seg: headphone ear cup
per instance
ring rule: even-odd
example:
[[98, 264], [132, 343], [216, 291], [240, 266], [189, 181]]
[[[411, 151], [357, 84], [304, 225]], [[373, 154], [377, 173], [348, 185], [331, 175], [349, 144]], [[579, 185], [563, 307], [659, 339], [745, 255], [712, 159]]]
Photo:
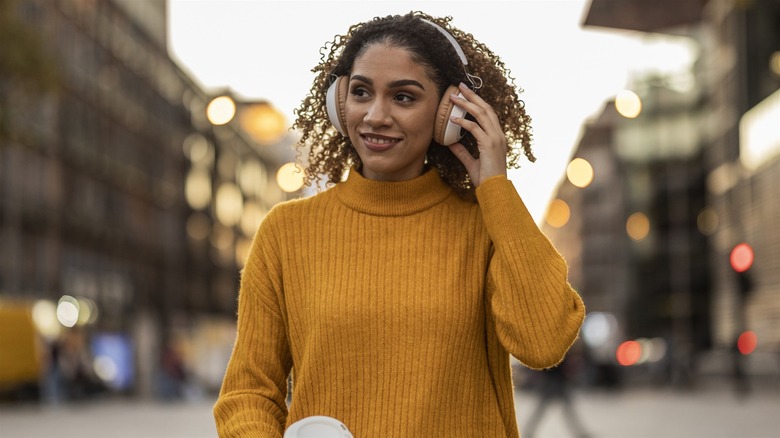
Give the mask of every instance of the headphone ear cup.
[[326, 111], [331, 122], [340, 134], [346, 135], [346, 123], [345, 104], [347, 97], [349, 79], [345, 76], [339, 76], [329, 87], [326, 94]]
[[450, 116], [460, 117], [464, 117], [467, 111], [453, 104], [450, 97], [451, 93], [463, 97], [456, 86], [449, 86], [445, 92], [439, 104], [434, 123], [433, 140], [441, 145], [446, 146], [453, 144], [460, 140], [461, 136], [461, 127], [450, 120]]

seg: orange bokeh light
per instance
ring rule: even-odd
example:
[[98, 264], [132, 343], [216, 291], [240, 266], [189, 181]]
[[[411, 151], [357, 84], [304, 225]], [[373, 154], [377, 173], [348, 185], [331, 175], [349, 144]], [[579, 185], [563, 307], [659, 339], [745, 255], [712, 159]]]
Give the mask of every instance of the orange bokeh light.
[[739, 336], [737, 344], [739, 350], [741, 354], [745, 355], [749, 355], [754, 351], [757, 346], [757, 335], [752, 331], [745, 331]]
[[732, 268], [737, 272], [745, 272], [751, 267], [754, 261], [754, 252], [751, 246], [746, 243], [740, 243], [733, 248], [730, 254], [730, 263]]
[[642, 354], [642, 348], [640, 343], [632, 340], [633, 341], [625, 341], [619, 345], [616, 351], [616, 358], [619, 364], [623, 366], [628, 366], [635, 365], [639, 360]]

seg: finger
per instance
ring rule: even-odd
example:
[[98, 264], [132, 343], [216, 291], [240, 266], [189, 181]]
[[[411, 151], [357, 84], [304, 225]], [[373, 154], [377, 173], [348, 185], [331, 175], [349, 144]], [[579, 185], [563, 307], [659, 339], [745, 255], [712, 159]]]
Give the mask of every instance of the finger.
[[451, 116], [450, 119], [452, 122], [471, 132], [474, 137], [479, 140], [478, 136], [484, 136], [485, 134], [484, 130], [480, 124], [474, 121], [461, 117]]
[[478, 169], [478, 160], [474, 158], [468, 150], [460, 143], [455, 143], [449, 146], [450, 149], [453, 153], [464, 165], [469, 174], [473, 174], [472, 171]]
[[471, 115], [471, 118], [467, 119], [463, 117], [459, 117], [451, 118], [452, 121], [470, 132], [478, 139], [480, 138], [480, 129], [486, 135], [485, 140], [489, 137], [498, 137], [503, 133], [501, 129], [499, 121], [493, 110], [485, 103], [486, 108], [469, 101], [462, 97], [455, 95], [451, 95], [451, 99], [454, 104], [464, 109], [467, 113]]
[[500, 129], [500, 124], [497, 115], [492, 107], [474, 91], [469, 88], [465, 83], [459, 83], [459, 90], [463, 96], [458, 102], [466, 102], [461, 106], [481, 122], [489, 120], [494, 127]]
[[477, 145], [481, 150], [486, 149], [499, 149], [503, 151], [506, 147], [506, 141], [502, 131], [497, 129], [487, 130], [480, 124], [474, 121], [460, 117], [455, 117], [453, 116], [449, 119], [454, 123], [471, 133], [474, 138], [477, 142]]

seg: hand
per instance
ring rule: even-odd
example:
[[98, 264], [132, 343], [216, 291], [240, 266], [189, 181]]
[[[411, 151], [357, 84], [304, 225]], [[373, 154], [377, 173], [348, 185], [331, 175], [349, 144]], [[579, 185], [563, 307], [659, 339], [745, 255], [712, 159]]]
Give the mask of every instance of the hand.
[[490, 105], [461, 82], [459, 88], [464, 98], [451, 94], [450, 98], [454, 104], [464, 109], [475, 118], [477, 122], [452, 116], [451, 121], [470, 132], [476, 140], [480, 158], [475, 159], [461, 143], [455, 143], [449, 146], [451, 150], [464, 165], [475, 187], [479, 186], [484, 180], [497, 175], [507, 175], [507, 141], [495, 112]]

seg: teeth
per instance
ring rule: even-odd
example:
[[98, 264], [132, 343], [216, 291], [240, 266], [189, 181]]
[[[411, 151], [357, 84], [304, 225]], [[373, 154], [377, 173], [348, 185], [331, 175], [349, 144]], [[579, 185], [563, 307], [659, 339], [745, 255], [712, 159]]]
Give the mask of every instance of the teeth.
[[369, 142], [382, 145], [392, 143], [393, 141], [394, 140], [387, 139], [377, 138], [366, 136], [366, 140]]

